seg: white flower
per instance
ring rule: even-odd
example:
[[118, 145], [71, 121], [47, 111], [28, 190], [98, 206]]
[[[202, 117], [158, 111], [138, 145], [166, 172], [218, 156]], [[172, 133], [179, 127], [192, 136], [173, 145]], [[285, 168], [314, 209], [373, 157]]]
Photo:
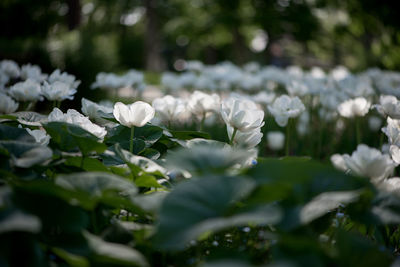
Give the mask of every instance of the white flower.
[[44, 98], [41, 95], [41, 87], [39, 83], [33, 80], [29, 79], [25, 81], [17, 83], [10, 88], [9, 94], [14, 98], [19, 101], [30, 101], [35, 102]]
[[[260, 128], [257, 128], [251, 131], [247, 132], [245, 132], [237, 131], [234, 138], [233, 142], [234, 144], [248, 148], [248, 149], [256, 147], [261, 141], [263, 135]], [[227, 130], [229, 139], [231, 139], [234, 131], [234, 128], [228, 125], [227, 126]]]
[[[367, 177], [371, 178], [374, 182], [379, 181], [388, 177], [393, 173], [394, 169], [397, 165], [387, 154], [383, 154], [378, 150], [374, 148], [371, 148], [364, 144], [359, 144], [356, 151], [353, 152], [351, 156], [347, 154], [343, 154], [343, 160], [347, 169], [352, 173], [356, 175]], [[343, 164], [338, 161], [334, 166], [339, 166], [339, 169], [343, 169]]]
[[382, 124], [382, 119], [376, 116], [372, 116], [368, 119], [368, 123], [370, 130], [375, 131], [379, 131], [380, 128]]
[[382, 130], [387, 136], [389, 140], [389, 143], [392, 145], [400, 146], [400, 120], [396, 120], [389, 117], [387, 119], [387, 126], [383, 128], [382, 129]]
[[15, 112], [18, 108], [19, 104], [16, 102], [10, 97], [2, 93], [0, 93], [0, 114], [7, 114]]
[[286, 85], [286, 89], [287, 91], [290, 95], [294, 95], [303, 96], [309, 93], [309, 89], [305, 83], [299, 80], [292, 80]]
[[384, 95], [380, 96], [380, 104], [375, 105], [372, 107], [375, 107], [378, 111], [378, 112], [384, 116], [388, 116], [394, 119], [400, 119], [400, 103], [396, 97], [395, 96], [387, 95]]
[[400, 192], [400, 177], [391, 177], [393, 178], [385, 179], [381, 182], [382, 183], [377, 184], [378, 188], [385, 191], [390, 193], [394, 193], [399, 194]]
[[285, 139], [285, 135], [281, 132], [277, 131], [272, 131], [267, 134], [267, 141], [268, 145], [271, 150], [281, 150], [284, 146]]
[[42, 74], [41, 69], [39, 66], [30, 64], [26, 64], [21, 67], [21, 78], [25, 80], [26, 80], [30, 79], [40, 83], [46, 79], [48, 75], [46, 74]]
[[222, 102], [221, 109], [221, 113], [222, 117], [226, 124], [236, 129], [241, 132], [249, 132], [261, 127], [264, 125], [263, 118], [264, 120], [264, 112], [257, 107], [255, 103], [249, 100], [245, 99], [241, 99], [234, 97], [229, 97]]
[[169, 122], [177, 119], [181, 113], [185, 111], [185, 105], [183, 101], [170, 95], [166, 95], [165, 97], [153, 99], [152, 105], [155, 110], [162, 120], [166, 122]]
[[216, 112], [219, 110], [220, 106], [220, 97], [216, 94], [214, 94], [210, 95], [199, 91], [195, 91], [190, 97], [188, 101], [188, 106], [192, 113], [198, 116], [207, 116], [212, 112]]
[[42, 87], [42, 93], [46, 98], [47, 99], [51, 101], [61, 101], [67, 99], [73, 100], [74, 96], [74, 95], [77, 91], [69, 84], [64, 82], [58, 81], [56, 81], [50, 84], [45, 81]]
[[78, 80], [76, 80], [75, 76], [67, 73], [68, 72], [62, 72], [58, 69], [56, 69], [48, 78], [49, 83], [52, 84], [56, 82], [61, 82], [67, 84], [73, 89], [77, 89], [77, 88], [81, 82]]
[[153, 118], [155, 114], [155, 110], [152, 106], [147, 103], [140, 101], [135, 102], [134, 104], [126, 105], [118, 101], [114, 106], [113, 114], [117, 121], [121, 124], [130, 128], [131, 126], [142, 127]]
[[108, 120], [102, 118], [101, 112], [106, 113], [104, 114], [109, 114], [113, 112], [113, 107], [111, 107], [99, 104], [96, 103], [84, 98], [81, 99], [82, 109], [82, 113], [92, 119], [101, 124], [105, 124], [109, 122]]
[[305, 110], [305, 106], [297, 96], [295, 97], [290, 97], [287, 95], [282, 95], [275, 100], [272, 106], [269, 106], [268, 109], [274, 117], [277, 124], [282, 127], [286, 126], [289, 118], [294, 118], [298, 116]]
[[49, 122], [56, 121], [65, 122], [76, 125], [82, 128], [91, 133], [97, 137], [102, 140], [107, 133], [107, 132], [104, 127], [101, 127], [91, 122], [88, 117], [85, 116], [81, 114], [77, 111], [73, 109], [68, 109], [67, 113], [63, 113], [60, 109], [56, 108], [54, 108], [52, 112], [48, 115], [48, 120]]
[[343, 155], [337, 154], [335, 154], [330, 157], [331, 162], [335, 168], [339, 170], [344, 171], [344, 172], [348, 170], [348, 168], [344, 159]]
[[341, 116], [348, 118], [352, 118], [358, 116], [363, 117], [361, 116], [365, 116], [368, 112], [371, 105], [371, 104], [368, 100], [363, 97], [357, 97], [359, 98], [351, 99], [345, 101], [338, 106], [338, 111]]
[[15, 61], [9, 60], [2, 60], [0, 63], [0, 71], [12, 78], [18, 78], [20, 74], [20, 69], [18, 65]]
[[34, 130], [32, 130], [28, 128], [26, 128], [27, 132], [33, 137], [34, 137], [36, 142], [40, 144], [45, 146], [48, 145], [51, 137], [48, 135], [47, 135], [46, 131], [40, 129]]
[[271, 104], [274, 100], [276, 96], [275, 93], [272, 92], [268, 93], [264, 91], [262, 91], [257, 94], [251, 96], [252, 101], [256, 102], [257, 103], [266, 105]]

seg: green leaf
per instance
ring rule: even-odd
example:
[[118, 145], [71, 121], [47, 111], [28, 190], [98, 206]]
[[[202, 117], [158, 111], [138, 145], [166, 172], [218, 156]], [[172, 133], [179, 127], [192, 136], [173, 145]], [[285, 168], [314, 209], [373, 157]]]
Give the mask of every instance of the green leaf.
[[29, 143], [35, 143], [35, 140], [25, 129], [16, 127], [9, 126], [2, 124], [0, 124], [0, 140], [4, 140], [17, 141]]
[[50, 122], [43, 125], [47, 133], [52, 137], [51, 142], [56, 144], [61, 151], [70, 151], [76, 149], [78, 146], [82, 153], [86, 155], [92, 152], [102, 153], [107, 148], [105, 144], [98, 142], [100, 140], [98, 138], [89, 132], [78, 126], [71, 124], [63, 122]]
[[97, 159], [88, 157], [84, 157], [83, 160], [83, 166], [82, 163], [82, 157], [68, 157], [66, 161], [65, 160], [65, 165], [70, 166], [78, 167], [82, 166], [83, 169], [88, 171], [92, 171], [109, 172], [109, 171], [106, 166], [105, 166]]
[[235, 206], [252, 191], [255, 185], [253, 181], [247, 178], [241, 177], [233, 177], [215, 176], [217, 177], [197, 178], [193, 178], [189, 181], [178, 184], [173, 191], [168, 194], [164, 201], [160, 210], [158, 228], [153, 241], [155, 246], [162, 249], [171, 250], [179, 250], [185, 248], [189, 241], [199, 238], [202, 235], [235, 226], [241, 226], [249, 224], [263, 225], [277, 222], [280, 218], [280, 211], [270, 206], [265, 206], [259, 209], [253, 210], [235, 210]]
[[159, 184], [157, 180], [154, 176], [150, 175], [143, 174], [136, 178], [135, 181], [136, 186], [141, 187], [152, 187], [159, 188], [163, 187], [163, 186]]
[[207, 139], [211, 139], [211, 137], [208, 133], [204, 132], [194, 131], [170, 131], [173, 136], [174, 137], [181, 140], [189, 140], [197, 138]]
[[85, 193], [92, 198], [96, 199], [100, 199], [114, 195], [123, 198], [122, 196], [127, 196], [132, 197], [137, 194], [137, 189], [135, 185], [127, 180], [115, 175], [109, 173], [95, 172], [86, 172], [84, 173], [76, 173], [68, 175], [61, 175], [57, 177], [55, 183], [65, 189], [72, 191], [78, 192]]
[[40, 232], [41, 228], [41, 221], [36, 216], [22, 212], [17, 210], [11, 211], [2, 211], [0, 214], [0, 235], [9, 232], [25, 232], [36, 233]]
[[70, 253], [67, 251], [63, 249], [57, 248], [52, 248], [53, 253], [65, 261], [68, 265], [78, 267], [90, 267], [89, 261], [84, 257]]
[[107, 242], [98, 237], [87, 232], [84, 232], [83, 234], [87, 240], [90, 248], [91, 248], [95, 262], [105, 265], [113, 266], [117, 265], [130, 266], [149, 266], [145, 258], [141, 253], [134, 249], [130, 247], [119, 244]]

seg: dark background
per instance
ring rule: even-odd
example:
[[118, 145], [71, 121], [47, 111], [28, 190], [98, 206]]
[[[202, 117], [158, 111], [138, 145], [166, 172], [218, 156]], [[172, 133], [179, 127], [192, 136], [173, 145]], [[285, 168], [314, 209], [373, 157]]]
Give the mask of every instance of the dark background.
[[104, 0], [1, 0], [0, 8], [0, 59], [12, 59], [21, 64], [30, 62], [41, 66], [44, 72], [52, 72], [56, 67], [76, 75], [83, 82], [79, 89], [85, 88], [93, 81], [96, 74], [101, 71], [122, 72], [131, 68], [155, 72], [175, 69], [177, 60], [199, 60], [209, 64], [229, 60], [239, 65], [251, 61], [256, 61], [262, 64], [272, 64], [284, 67], [293, 63], [306, 68], [317, 66], [328, 69], [336, 65], [344, 65], [353, 71], [359, 71], [371, 67], [393, 70], [400, 69], [400, 25], [398, 1], [348, 0], [277, 0], [134, 0], [108, 1]]

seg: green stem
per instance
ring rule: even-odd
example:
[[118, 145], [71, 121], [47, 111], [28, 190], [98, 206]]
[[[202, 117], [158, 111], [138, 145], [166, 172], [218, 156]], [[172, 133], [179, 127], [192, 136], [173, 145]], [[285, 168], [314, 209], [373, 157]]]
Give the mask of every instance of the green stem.
[[134, 126], [132, 126], [131, 129], [130, 144], [130, 152], [133, 153], [133, 145], [134, 131]]
[[237, 128], [234, 128], [234, 130], [230, 140], [229, 144], [232, 145], [237, 132]]
[[203, 113], [202, 119], [200, 125], [200, 131], [203, 131], [205, 119], [206, 117], [206, 113]]
[[289, 118], [286, 128], [286, 142], [285, 146], [286, 156], [289, 156], [290, 152], [290, 129], [291, 119]]
[[82, 158], [80, 166], [81, 169], [83, 169], [84, 165], [84, 158], [85, 158], [83, 154], [82, 153]]
[[355, 145], [361, 144], [361, 135], [360, 120], [362, 118], [356, 118], [356, 138], [357, 144]]
[[380, 136], [379, 147], [378, 147], [379, 149], [380, 151], [383, 145], [385, 134], [381, 131]]

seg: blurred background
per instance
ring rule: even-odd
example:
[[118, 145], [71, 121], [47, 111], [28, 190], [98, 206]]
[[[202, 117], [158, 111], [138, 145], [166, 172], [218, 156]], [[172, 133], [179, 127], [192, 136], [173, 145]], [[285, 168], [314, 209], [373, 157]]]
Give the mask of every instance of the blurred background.
[[168, 70], [177, 71], [184, 70], [186, 60], [198, 60], [210, 64], [228, 60], [240, 65], [252, 61], [284, 67], [295, 64], [306, 68], [317, 66], [327, 69], [337, 65], [343, 65], [354, 71], [375, 67], [392, 70], [400, 70], [400, 36], [399, 1], [379, 0], [197, 0], [55, 0], [0, 0], [0, 59], [12, 59], [21, 64], [30, 62], [41, 66], [44, 72], [51, 73], [56, 67], [76, 75], [82, 82], [80, 88], [90, 86], [99, 71], [121, 72], [133, 68], [152, 73]]

